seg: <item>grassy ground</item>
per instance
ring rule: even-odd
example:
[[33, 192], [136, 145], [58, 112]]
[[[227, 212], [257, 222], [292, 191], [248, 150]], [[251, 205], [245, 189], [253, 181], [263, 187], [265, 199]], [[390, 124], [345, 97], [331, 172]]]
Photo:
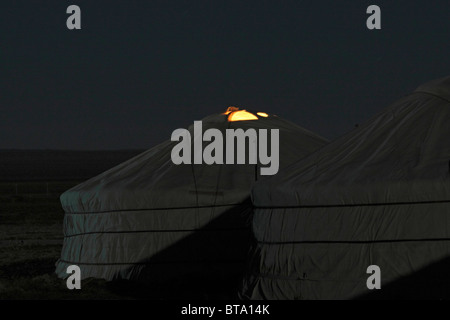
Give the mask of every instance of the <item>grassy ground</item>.
[[[100, 280], [87, 280], [82, 283], [82, 290], [68, 290], [64, 280], [58, 279], [54, 273], [55, 263], [60, 256], [63, 239], [62, 231], [63, 211], [60, 206], [58, 194], [44, 194], [34, 193], [18, 195], [2, 193], [0, 197], [0, 299], [122, 299], [128, 297], [119, 292], [110, 284]], [[72, 185], [77, 183], [59, 182], [50, 183], [51, 188], [60, 188], [61, 184]], [[22, 182], [21, 187], [30, 189], [36, 187], [36, 183], [27, 184]], [[8, 188], [4, 182], [0, 188], [7, 189]]]
[[[60, 256], [63, 241], [62, 226], [64, 212], [60, 206], [59, 195], [77, 184], [135, 156], [142, 151], [136, 150], [110, 151], [60, 151], [44, 150], [40, 151], [14, 150], [0, 150], [0, 299], [125, 299], [142, 298], [159, 299], [164, 298], [191, 297], [190, 290], [175, 293], [167, 289], [164, 285], [150, 287], [128, 282], [108, 282], [96, 279], [82, 280], [82, 290], [68, 290], [64, 281], [55, 276], [55, 263]], [[204, 298], [202, 290], [199, 290], [196, 297]]]
[[[115, 282], [108, 282], [97, 279], [90, 279], [82, 280], [82, 290], [68, 290], [65, 281], [56, 277], [55, 272], [55, 263], [60, 256], [63, 241], [62, 226], [64, 212], [60, 205], [59, 198], [60, 192], [53, 192], [66, 190], [79, 183], [76, 181], [56, 182], [48, 182], [49, 193], [47, 195], [47, 182], [7, 182], [0, 183], [0, 300], [5, 299], [15, 300], [20, 299], [152, 299], [156, 300], [167, 299], [236, 299], [234, 287], [230, 287], [230, 283], [211, 283], [206, 288], [176, 283], [175, 289], [171, 288], [165, 284], [144, 285], [127, 281]], [[19, 190], [16, 195], [16, 184]]]

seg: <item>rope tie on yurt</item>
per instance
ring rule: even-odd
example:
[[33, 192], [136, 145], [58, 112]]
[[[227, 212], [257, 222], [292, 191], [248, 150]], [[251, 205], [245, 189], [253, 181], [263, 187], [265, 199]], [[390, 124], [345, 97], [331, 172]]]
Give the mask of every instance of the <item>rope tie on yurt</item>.
[[193, 178], [195, 193], [196, 200], [196, 204], [195, 209], [196, 209], [195, 220], [195, 224], [197, 227], [199, 223], [198, 219], [199, 211], [199, 203], [198, 192], [198, 188], [195, 173], [193, 161], [191, 161], [191, 169]]
[[198, 191], [196, 179], [195, 174], [194, 168], [193, 161], [191, 161], [191, 170], [193, 178], [195, 192], [196, 200], [196, 208], [200, 207], [199, 206]]
[[[215, 192], [214, 196], [213, 205], [211, 208], [211, 215], [215, 214], [214, 213], [214, 211], [215, 205], [216, 207], [218, 193], [219, 189], [219, 185], [222, 171], [222, 166], [224, 165], [220, 165], [219, 167], [219, 171], [217, 176]], [[226, 129], [230, 129], [231, 123], [232, 122], [227, 122], [227, 124]]]

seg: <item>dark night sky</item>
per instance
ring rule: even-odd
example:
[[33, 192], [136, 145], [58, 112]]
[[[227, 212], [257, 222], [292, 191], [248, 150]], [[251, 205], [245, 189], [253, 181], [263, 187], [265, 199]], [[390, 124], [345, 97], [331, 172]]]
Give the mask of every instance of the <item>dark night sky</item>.
[[[117, 1], [42, 1], [2, 0], [0, 8], [0, 148], [69, 149], [121, 149], [148, 148], [168, 138], [174, 129], [187, 126], [209, 114], [223, 111], [230, 104], [277, 114], [328, 138], [333, 139], [347, 132], [423, 82], [450, 74], [450, 4], [448, 0], [414, 0], [254, 1], [168, 1]], [[82, 13], [82, 30], [72, 32], [66, 28], [66, 9], [71, 3], [80, 6]], [[366, 28], [366, 8], [371, 4], [380, 5], [382, 12], [382, 30], [370, 31]]]

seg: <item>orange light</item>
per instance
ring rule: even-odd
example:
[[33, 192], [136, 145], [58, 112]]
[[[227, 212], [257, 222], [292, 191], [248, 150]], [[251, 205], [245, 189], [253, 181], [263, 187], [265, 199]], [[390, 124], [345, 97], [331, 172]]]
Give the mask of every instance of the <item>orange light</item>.
[[226, 115], [231, 113], [232, 112], [238, 111], [240, 109], [238, 108], [233, 106], [229, 106], [231, 107], [228, 107], [225, 113], [222, 113]]
[[268, 117], [268, 114], [263, 112], [257, 112], [257, 116], [258, 115], [262, 117]]
[[237, 121], [256, 120], [258, 120], [258, 118], [253, 114], [244, 110], [238, 110], [240, 111], [235, 111], [231, 113], [228, 117], [228, 121], [230, 122]]

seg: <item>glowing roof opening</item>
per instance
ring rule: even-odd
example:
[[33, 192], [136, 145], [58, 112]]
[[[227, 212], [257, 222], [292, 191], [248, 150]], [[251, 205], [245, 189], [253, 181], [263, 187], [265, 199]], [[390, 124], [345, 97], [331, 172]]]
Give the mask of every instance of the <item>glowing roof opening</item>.
[[228, 121], [232, 122], [235, 121], [257, 120], [258, 120], [258, 117], [251, 113], [246, 111], [247, 110], [238, 110], [240, 111], [235, 111], [231, 113], [228, 117]]
[[[240, 111], [238, 107], [231, 106], [227, 108], [227, 109], [223, 114], [228, 116], [228, 121], [230, 122], [239, 121], [258, 120], [259, 118], [254, 114], [245, 110], [245, 109], [241, 110]], [[255, 113], [260, 117], [269, 117], [268, 113], [260, 112]]]

